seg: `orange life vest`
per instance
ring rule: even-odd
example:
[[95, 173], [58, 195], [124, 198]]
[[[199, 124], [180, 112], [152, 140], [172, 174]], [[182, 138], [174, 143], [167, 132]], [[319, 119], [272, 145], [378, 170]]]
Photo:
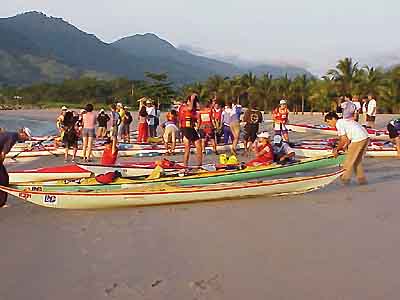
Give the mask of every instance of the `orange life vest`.
[[277, 107], [273, 112], [273, 118], [276, 123], [285, 124], [289, 121], [288, 120], [289, 111], [287, 108], [283, 108]]

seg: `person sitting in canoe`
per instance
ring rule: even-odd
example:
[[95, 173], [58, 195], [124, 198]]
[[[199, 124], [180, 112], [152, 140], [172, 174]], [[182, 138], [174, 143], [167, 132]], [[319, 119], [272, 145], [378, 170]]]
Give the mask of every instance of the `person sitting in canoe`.
[[395, 144], [397, 151], [397, 155], [400, 159], [400, 118], [395, 119], [391, 120], [387, 126], [387, 129], [389, 133], [389, 137], [392, 139], [394, 144]]
[[257, 146], [256, 144], [255, 150], [256, 158], [246, 163], [246, 166], [251, 166], [268, 165], [274, 162], [274, 155], [273, 148], [270, 142], [270, 136], [268, 132], [263, 132], [257, 135], [258, 139]]
[[105, 141], [104, 147], [105, 146], [101, 160], [101, 164], [104, 165], [113, 165], [116, 163], [118, 155], [118, 148], [116, 144], [109, 138]]
[[[0, 186], [9, 186], [9, 177], [6, 169], [3, 164], [4, 160], [11, 149], [18, 141], [22, 142], [30, 139], [32, 135], [31, 130], [27, 128], [23, 128], [16, 132], [8, 132], [4, 131], [0, 133]], [[7, 193], [0, 190], [0, 208], [7, 207], [6, 202], [7, 204]]]
[[279, 101], [279, 106], [273, 110], [272, 117], [274, 124], [275, 135], [276, 134], [278, 134], [282, 136], [284, 141], [289, 142], [288, 130], [286, 126], [288, 122], [289, 111], [287, 107], [287, 101], [283, 99]]
[[289, 162], [293, 162], [294, 160], [295, 155], [295, 151], [290, 147], [288, 143], [283, 141], [282, 137], [279, 135], [275, 135], [273, 140], [273, 144], [274, 158], [276, 162], [286, 163]]

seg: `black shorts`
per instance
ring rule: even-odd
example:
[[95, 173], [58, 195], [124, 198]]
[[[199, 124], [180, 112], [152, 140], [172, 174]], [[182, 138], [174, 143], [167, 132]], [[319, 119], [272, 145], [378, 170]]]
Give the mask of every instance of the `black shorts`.
[[244, 132], [245, 132], [244, 136], [244, 140], [247, 141], [251, 141], [253, 144], [257, 138], [257, 134], [259, 129], [259, 126], [257, 125], [246, 125], [244, 128]]
[[392, 139], [397, 138], [395, 137], [399, 137], [399, 133], [400, 133], [393, 125], [389, 123], [387, 126], [387, 129], [389, 133], [389, 137]]
[[375, 122], [376, 117], [374, 116], [366, 115], [366, 121], [369, 122]]
[[200, 128], [198, 132], [199, 135], [201, 139], [214, 139], [215, 137], [215, 130], [212, 128]]
[[192, 128], [188, 127], [183, 127], [185, 128], [181, 128], [182, 134], [183, 136], [191, 142], [194, 142], [200, 139], [198, 134], [196, 130]]

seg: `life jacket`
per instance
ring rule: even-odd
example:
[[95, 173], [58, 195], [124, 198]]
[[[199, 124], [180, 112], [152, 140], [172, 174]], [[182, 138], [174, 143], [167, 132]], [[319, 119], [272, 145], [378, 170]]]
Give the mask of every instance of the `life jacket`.
[[197, 118], [196, 113], [191, 110], [188, 110], [186, 106], [185, 106], [182, 111], [181, 127], [182, 126], [184, 128], [194, 128], [195, 126], [196, 120]]
[[112, 148], [105, 148], [103, 152], [102, 158], [101, 160], [101, 164], [106, 165], [114, 165], [116, 162], [118, 155], [118, 150], [117, 148], [114, 154], [112, 152]]
[[171, 122], [176, 124], [176, 116], [175, 116], [170, 112], [169, 111], [166, 115], [166, 120], [167, 122]]
[[288, 120], [289, 111], [287, 108], [283, 108], [277, 107], [273, 112], [274, 120], [276, 123], [285, 124], [289, 121]]
[[274, 159], [274, 152], [272, 146], [269, 144], [264, 144], [266, 145], [261, 145], [257, 147], [257, 152], [259, 152], [265, 149], [266, 150], [264, 154], [261, 156], [256, 158], [259, 160], [261, 160], [265, 162], [272, 162]]
[[211, 109], [206, 108], [206, 109], [201, 110], [199, 113], [199, 121], [200, 125], [199, 127], [201, 128], [210, 127], [208, 128], [213, 127], [212, 120], [212, 113]]

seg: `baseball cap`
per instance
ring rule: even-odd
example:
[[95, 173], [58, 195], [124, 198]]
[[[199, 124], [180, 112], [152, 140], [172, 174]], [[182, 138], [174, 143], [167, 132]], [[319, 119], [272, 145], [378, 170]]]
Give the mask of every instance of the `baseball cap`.
[[100, 113], [105, 112], [105, 110], [104, 109], [100, 109]]
[[64, 110], [62, 111], [67, 110], [67, 107], [66, 106], [62, 106], [61, 110]]
[[275, 135], [273, 141], [274, 144], [280, 144], [282, 142], [282, 138], [281, 135]]
[[279, 103], [280, 105], [287, 104], [287, 101], [283, 99], [282, 100], [281, 99]]
[[30, 129], [26, 127], [24, 127], [23, 129], [22, 127], [22, 132], [24, 132], [30, 139], [32, 137], [32, 133]]
[[122, 103], [117, 103], [116, 105], [119, 107], [123, 107]]
[[257, 137], [262, 138], [269, 138], [270, 136], [268, 132], [263, 132], [259, 134], [258, 133]]

